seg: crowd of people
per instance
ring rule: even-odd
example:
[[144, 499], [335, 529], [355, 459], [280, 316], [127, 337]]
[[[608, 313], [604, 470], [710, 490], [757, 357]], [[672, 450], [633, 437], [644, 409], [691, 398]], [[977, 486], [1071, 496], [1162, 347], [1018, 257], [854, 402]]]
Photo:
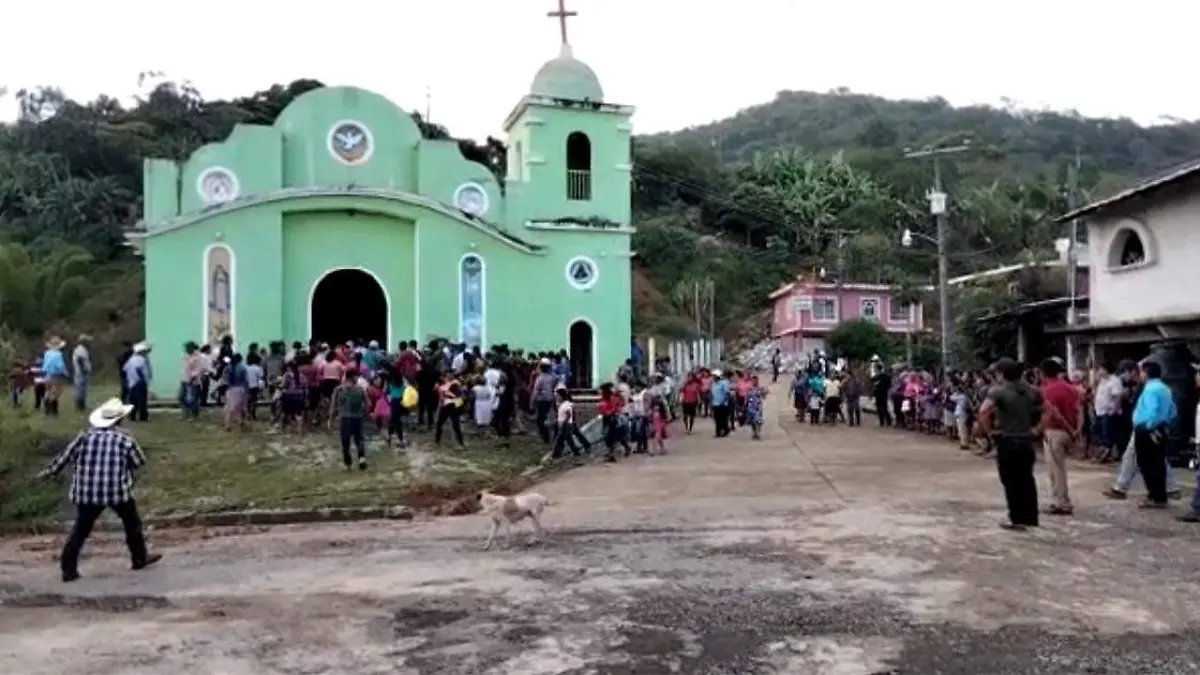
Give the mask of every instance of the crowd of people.
[[[601, 437], [606, 450], [605, 461], [616, 462], [618, 457], [638, 453], [665, 454], [669, 424], [680, 420], [685, 434], [693, 433], [697, 418], [713, 418], [715, 437], [727, 437], [738, 427], [750, 427], [753, 441], [761, 438], [766, 388], [760, 385], [758, 374], [736, 371], [727, 375], [719, 369], [697, 367], [684, 375], [680, 384], [672, 374], [669, 359], [657, 361], [649, 381], [638, 378], [629, 362], [618, 371], [615, 383], [603, 383], [599, 390], [598, 415], [601, 421]], [[553, 456], [560, 457], [567, 446], [577, 458], [583, 454], [570, 435], [560, 433]]]
[[[1069, 517], [1074, 511], [1068, 480], [1068, 458], [1098, 463], [1118, 462], [1114, 484], [1103, 492], [1107, 498], [1124, 501], [1139, 472], [1146, 484], [1147, 496], [1138, 503], [1141, 508], [1160, 509], [1183, 494], [1168, 458], [1169, 439], [1181, 420], [1172, 393], [1162, 381], [1161, 365], [1154, 361], [1123, 361], [1114, 368], [1100, 365], [1092, 373], [1068, 373], [1062, 359], [1052, 358], [1030, 368], [1005, 358], [985, 370], [945, 373], [941, 376], [898, 363], [887, 369], [877, 357], [861, 376], [849, 368], [835, 367], [819, 354], [797, 373], [792, 385], [797, 420], [814, 424], [859, 424], [859, 397], [872, 398], [879, 425], [955, 440], [961, 449], [997, 460], [1011, 510], [1006, 526], [1022, 529], [1038, 524], [1033, 468], [1039, 453], [1047, 466], [1052, 491], [1045, 514]], [[1200, 523], [1200, 499], [1198, 495], [1180, 520]], [[1195, 387], [1200, 392], [1200, 366], [1193, 366]], [[1194, 411], [1200, 428], [1200, 406]], [[1200, 444], [1191, 438], [1192, 449]]]

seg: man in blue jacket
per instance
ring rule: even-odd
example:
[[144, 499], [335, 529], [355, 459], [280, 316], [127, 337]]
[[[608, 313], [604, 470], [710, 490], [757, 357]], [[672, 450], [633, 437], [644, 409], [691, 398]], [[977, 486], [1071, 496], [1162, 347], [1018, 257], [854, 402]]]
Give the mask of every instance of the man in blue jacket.
[[1161, 365], [1153, 361], [1145, 361], [1140, 365], [1141, 375], [1145, 385], [1135, 405], [1132, 420], [1137, 463], [1147, 489], [1148, 497], [1138, 505], [1142, 508], [1166, 508], [1168, 504], [1167, 483], [1166, 446], [1170, 427], [1177, 419], [1177, 409], [1170, 389], [1161, 379], [1162, 374]]

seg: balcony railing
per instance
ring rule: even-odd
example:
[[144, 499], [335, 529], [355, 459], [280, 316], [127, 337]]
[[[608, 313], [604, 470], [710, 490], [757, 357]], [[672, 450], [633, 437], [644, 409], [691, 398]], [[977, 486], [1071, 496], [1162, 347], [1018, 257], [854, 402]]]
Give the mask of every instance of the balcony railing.
[[590, 170], [569, 170], [567, 172], [567, 196], [568, 200], [579, 201], [587, 201], [591, 199], [592, 189]]

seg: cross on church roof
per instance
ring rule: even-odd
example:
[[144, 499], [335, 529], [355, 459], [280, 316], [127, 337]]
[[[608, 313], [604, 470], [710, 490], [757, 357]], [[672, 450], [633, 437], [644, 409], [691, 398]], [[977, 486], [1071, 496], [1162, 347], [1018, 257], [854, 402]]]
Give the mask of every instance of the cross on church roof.
[[557, 18], [560, 24], [561, 38], [563, 46], [568, 45], [567, 24], [567, 18], [571, 17], [578, 16], [578, 12], [574, 11], [568, 11], [565, 6], [565, 0], [557, 0], [558, 7], [557, 11], [548, 12], [547, 16], [553, 18]]

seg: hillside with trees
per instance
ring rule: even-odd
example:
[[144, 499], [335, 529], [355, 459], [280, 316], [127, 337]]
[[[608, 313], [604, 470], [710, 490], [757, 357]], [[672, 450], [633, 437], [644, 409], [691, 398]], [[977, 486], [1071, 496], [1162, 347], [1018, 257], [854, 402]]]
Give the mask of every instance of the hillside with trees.
[[[900, 247], [902, 229], [932, 233], [923, 196], [931, 174], [929, 162], [902, 159], [902, 147], [971, 141], [976, 151], [943, 164], [952, 199], [951, 272], [961, 273], [1019, 259], [1049, 255], [1058, 230], [1048, 219], [1068, 206], [1068, 167], [1080, 154], [1080, 198], [1117, 188], [1147, 174], [1200, 155], [1200, 125], [1188, 121], [1146, 128], [1125, 120], [1092, 120], [1076, 115], [974, 107], [956, 109], [940, 101], [892, 101], [844, 92], [825, 94], [785, 92], [774, 101], [707, 126], [635, 139], [635, 326], [639, 332], [673, 336], [711, 330], [730, 336], [756, 331], [767, 292], [797, 272], [822, 270], [854, 280], [894, 282], [913, 289], [933, 282], [933, 254], [930, 246]], [[133, 106], [106, 95], [92, 101], [73, 101], [52, 87], [14, 93], [21, 114], [17, 122], [0, 124], [0, 359], [24, 352], [49, 332], [94, 334], [101, 344], [141, 337], [141, 264], [124, 244], [123, 231], [140, 219], [142, 157], [185, 158], [202, 144], [224, 138], [236, 123], [269, 124], [293, 98], [321, 84], [311, 79], [276, 85], [229, 100], [207, 100], [192, 87], [150, 73]], [[505, 162], [503, 142], [459, 140], [463, 155], [502, 174]], [[427, 137], [448, 138], [453, 132], [414, 116]], [[711, 304], [696, 289], [713, 288]]]

